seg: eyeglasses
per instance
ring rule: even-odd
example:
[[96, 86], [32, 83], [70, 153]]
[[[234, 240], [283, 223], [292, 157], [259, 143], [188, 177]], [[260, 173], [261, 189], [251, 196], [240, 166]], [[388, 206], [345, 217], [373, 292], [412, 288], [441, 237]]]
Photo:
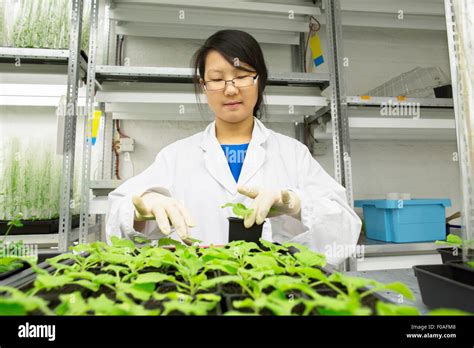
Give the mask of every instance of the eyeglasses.
[[226, 88], [228, 82], [232, 82], [233, 86], [238, 88], [242, 88], [247, 87], [254, 85], [257, 80], [259, 75], [258, 74], [254, 76], [245, 76], [237, 77], [231, 80], [212, 80], [204, 82], [204, 88], [208, 91], [213, 91], [222, 90]]

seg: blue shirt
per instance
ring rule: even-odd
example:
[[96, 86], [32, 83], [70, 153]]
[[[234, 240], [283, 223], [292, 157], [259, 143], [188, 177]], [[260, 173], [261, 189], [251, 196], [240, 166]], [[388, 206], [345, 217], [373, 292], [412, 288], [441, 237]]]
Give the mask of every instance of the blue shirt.
[[248, 149], [249, 144], [225, 145], [221, 145], [229, 165], [232, 175], [237, 183], [241, 172], [247, 149]]

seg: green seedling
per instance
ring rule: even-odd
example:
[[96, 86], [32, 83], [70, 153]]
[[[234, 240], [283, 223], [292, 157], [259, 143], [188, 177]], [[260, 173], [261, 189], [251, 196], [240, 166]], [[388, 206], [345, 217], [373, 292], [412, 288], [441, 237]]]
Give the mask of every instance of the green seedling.
[[239, 218], [244, 219], [248, 216], [253, 212], [253, 209], [247, 208], [244, 204], [240, 203], [230, 203], [230, 202], [221, 206], [221, 208], [232, 207], [232, 211], [235, 216]]
[[463, 244], [462, 238], [454, 234], [448, 234], [446, 239], [445, 241], [441, 241], [439, 240], [435, 241], [435, 244], [448, 245], [453, 247], [462, 248]]
[[[233, 301], [233, 308], [223, 315], [271, 314], [278, 315], [372, 315], [419, 315], [418, 311], [410, 306], [385, 303], [375, 300], [375, 308], [369, 308], [363, 304], [366, 298], [380, 291], [393, 291], [408, 299], [413, 299], [411, 292], [404, 284], [398, 282], [383, 284], [373, 280], [336, 273], [328, 274], [322, 268], [325, 264], [324, 256], [296, 243], [277, 245], [261, 240], [259, 244], [240, 241], [233, 242], [224, 247], [211, 246], [207, 248], [191, 247], [170, 239], [159, 240], [162, 246], [155, 247], [148, 244], [138, 248], [133, 241], [113, 237], [111, 245], [101, 242], [77, 245], [68, 252], [48, 261], [55, 270], [51, 273], [32, 264], [36, 279], [28, 290], [22, 291], [8, 287], [0, 287], [0, 314], [25, 315], [35, 313], [51, 315], [172, 315], [177, 313], [187, 315], [205, 315], [217, 313], [222, 299], [219, 293], [224, 285], [233, 283], [241, 286], [243, 298]], [[43, 297], [45, 293], [55, 293], [60, 304], [54, 307]], [[174, 285], [174, 290], [162, 294], [163, 285]], [[77, 286], [73, 293], [64, 293], [63, 288]], [[319, 292], [319, 285], [326, 285], [330, 292]], [[152, 309], [148, 309], [155, 301], [159, 304]]]
[[[244, 204], [240, 203], [233, 203], [229, 202], [225, 204], [220, 207], [223, 208], [232, 207], [232, 211], [235, 216], [239, 218], [244, 219], [251, 214], [254, 210], [250, 208], [247, 208]], [[275, 212], [275, 208], [270, 208], [269, 213], [271, 213]]]
[[29, 261], [31, 258], [26, 257], [26, 250], [24, 245], [22, 241], [11, 243], [6, 244], [6, 239], [13, 227], [19, 228], [24, 226], [21, 222], [22, 214], [20, 213], [15, 216], [15, 218], [8, 222], [6, 231], [3, 238], [0, 242], [0, 273], [3, 273], [15, 270], [21, 268], [25, 264], [21, 261], [24, 259]]

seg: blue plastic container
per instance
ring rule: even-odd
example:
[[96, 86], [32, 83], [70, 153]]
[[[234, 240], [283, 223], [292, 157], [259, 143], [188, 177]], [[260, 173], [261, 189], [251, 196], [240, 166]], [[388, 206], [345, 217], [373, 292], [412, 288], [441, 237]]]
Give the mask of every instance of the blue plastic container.
[[440, 240], [445, 240], [446, 236], [446, 217], [445, 208], [451, 206], [451, 200], [447, 199], [414, 199], [410, 200], [355, 200], [355, 207], [359, 207], [363, 208], [365, 228], [367, 238], [381, 241], [398, 243], [421, 242]]

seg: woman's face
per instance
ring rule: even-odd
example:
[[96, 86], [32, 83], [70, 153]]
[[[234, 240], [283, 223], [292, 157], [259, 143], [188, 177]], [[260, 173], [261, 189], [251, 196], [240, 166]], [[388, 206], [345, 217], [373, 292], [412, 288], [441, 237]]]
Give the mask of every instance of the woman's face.
[[[223, 121], [231, 123], [238, 123], [249, 117], [253, 117], [253, 110], [256, 104], [258, 96], [258, 78], [255, 83], [247, 87], [243, 87], [237, 88], [229, 81], [224, 89], [211, 91], [206, 89], [205, 91], [210, 109], [214, 112], [215, 116]], [[219, 52], [212, 50], [207, 55], [205, 63], [205, 70], [204, 79], [206, 82], [222, 80], [231, 80], [235, 78], [241, 78], [245, 76], [256, 76], [257, 74], [254, 68], [245, 63], [239, 62], [237, 58], [235, 66], [229, 63]], [[228, 104], [236, 102], [238, 104]], [[201, 80], [201, 84], [205, 82]]]

